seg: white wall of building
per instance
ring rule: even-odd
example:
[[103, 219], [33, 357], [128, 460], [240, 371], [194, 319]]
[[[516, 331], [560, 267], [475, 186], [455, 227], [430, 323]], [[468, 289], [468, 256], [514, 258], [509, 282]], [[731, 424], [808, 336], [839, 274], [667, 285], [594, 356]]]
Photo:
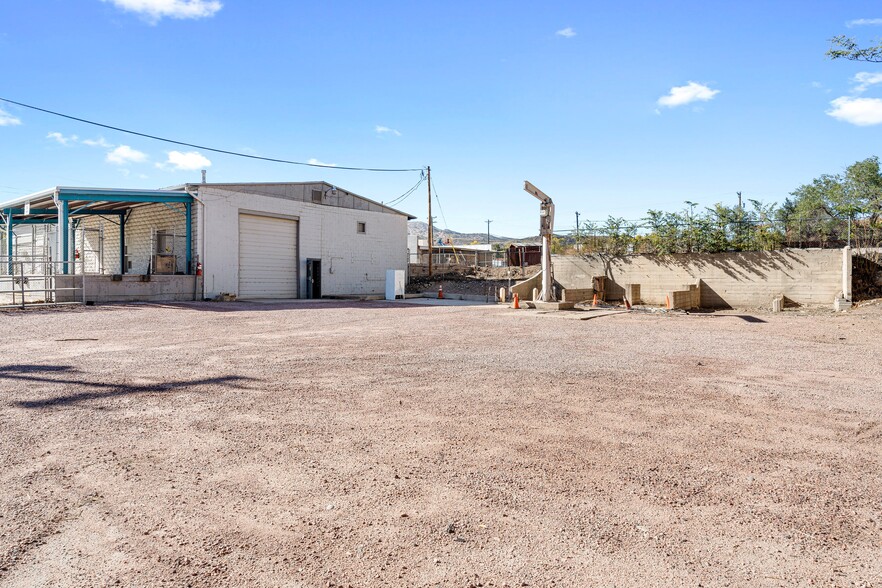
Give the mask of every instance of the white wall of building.
[[[407, 217], [403, 215], [319, 204], [204, 185], [198, 187], [198, 197], [205, 205], [194, 204], [194, 217], [202, 216], [196, 222], [196, 242], [205, 237], [198, 252], [203, 262], [205, 297], [213, 297], [223, 293], [238, 294], [239, 244], [239, 213], [254, 213], [299, 219], [299, 286], [301, 297], [306, 291], [306, 258], [322, 259], [322, 295], [383, 294], [385, 285], [385, 273], [387, 269], [405, 270], [407, 263]], [[357, 233], [358, 222], [366, 223], [365, 233]]]

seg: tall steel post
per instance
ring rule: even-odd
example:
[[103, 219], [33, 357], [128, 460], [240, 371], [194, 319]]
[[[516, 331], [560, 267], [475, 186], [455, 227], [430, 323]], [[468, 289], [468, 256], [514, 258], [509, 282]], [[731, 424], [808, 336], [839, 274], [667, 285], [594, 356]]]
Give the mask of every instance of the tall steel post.
[[191, 267], [192, 263], [192, 202], [185, 202], [186, 224], [186, 272], [188, 275], [192, 273]]
[[58, 229], [60, 240], [60, 249], [59, 253], [61, 258], [62, 266], [62, 274], [69, 274], [69, 241], [70, 237], [69, 216], [69, 204], [67, 200], [62, 200], [60, 204]]
[[119, 214], [119, 228], [120, 226], [119, 234], [120, 270], [120, 274], [126, 274], [126, 262], [125, 239], [125, 225], [126, 217], [125, 213]]
[[13, 234], [12, 230], [13, 226], [12, 215], [12, 208], [5, 210], [6, 218], [6, 243], [8, 267], [8, 274], [13, 275]]

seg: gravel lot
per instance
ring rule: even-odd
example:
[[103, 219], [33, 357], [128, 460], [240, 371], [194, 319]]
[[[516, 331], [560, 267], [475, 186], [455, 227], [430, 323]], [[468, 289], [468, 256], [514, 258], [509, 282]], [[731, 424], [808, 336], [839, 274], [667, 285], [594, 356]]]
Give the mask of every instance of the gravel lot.
[[0, 313], [4, 334], [0, 347], [0, 586], [576, 586], [882, 586], [882, 307], [868, 307], [845, 314], [616, 314], [585, 320], [591, 312], [542, 314], [496, 306], [433, 307], [400, 303], [338, 301], [271, 305], [232, 303], [112, 306]]

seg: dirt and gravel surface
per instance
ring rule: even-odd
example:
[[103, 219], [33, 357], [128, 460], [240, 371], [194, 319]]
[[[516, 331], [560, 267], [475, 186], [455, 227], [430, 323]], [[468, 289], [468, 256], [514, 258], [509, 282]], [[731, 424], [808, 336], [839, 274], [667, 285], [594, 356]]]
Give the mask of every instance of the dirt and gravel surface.
[[614, 314], [584, 321], [592, 312], [542, 314], [496, 306], [429, 307], [400, 303], [337, 301], [272, 305], [225, 303], [85, 307], [72, 310], [0, 313], [4, 336], [0, 342], [0, 586], [752, 586], [881, 586], [882, 570], [882, 308], [870, 306], [843, 314]]
[[540, 270], [542, 266], [526, 266], [522, 268], [516, 267], [477, 267], [469, 268], [469, 273], [444, 273], [443, 269], [430, 278], [426, 276], [422, 277], [411, 277], [406, 287], [406, 292], [412, 293], [437, 292], [440, 286], [447, 294], [460, 294], [484, 296], [488, 296], [492, 299], [496, 298], [501, 287], [507, 288], [535, 274]]

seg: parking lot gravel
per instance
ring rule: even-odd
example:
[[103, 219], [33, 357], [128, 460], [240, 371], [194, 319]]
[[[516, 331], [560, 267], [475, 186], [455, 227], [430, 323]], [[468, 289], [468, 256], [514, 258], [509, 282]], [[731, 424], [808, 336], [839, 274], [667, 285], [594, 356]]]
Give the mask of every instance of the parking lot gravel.
[[844, 313], [616, 313], [590, 319], [592, 311], [543, 313], [495, 305], [439, 306], [359, 301], [299, 301], [279, 304], [203, 303], [118, 305], [0, 313], [0, 586], [426, 586], [881, 586], [882, 558], [882, 308], [873, 306]]

